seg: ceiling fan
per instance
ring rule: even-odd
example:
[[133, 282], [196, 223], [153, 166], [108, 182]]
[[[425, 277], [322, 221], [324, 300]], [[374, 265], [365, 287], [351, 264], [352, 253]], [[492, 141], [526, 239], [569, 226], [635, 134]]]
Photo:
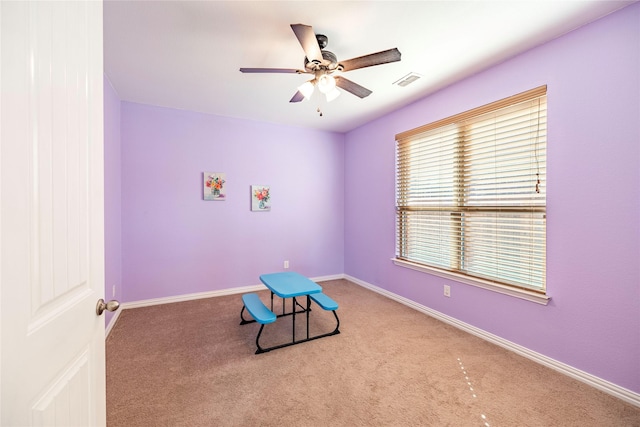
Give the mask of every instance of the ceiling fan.
[[326, 96], [328, 101], [335, 99], [341, 92], [336, 89], [338, 87], [361, 98], [371, 95], [372, 91], [360, 85], [341, 76], [333, 76], [333, 72], [345, 72], [357, 69], [393, 62], [400, 61], [401, 53], [395, 48], [339, 62], [335, 54], [324, 49], [328, 44], [327, 36], [320, 34], [316, 35], [311, 26], [300, 24], [291, 24], [291, 27], [303, 49], [306, 56], [304, 62], [304, 69], [268, 68], [239, 68], [242, 73], [280, 73], [311, 74], [315, 77], [301, 85], [295, 95], [291, 98], [290, 102], [299, 102], [305, 99], [309, 99], [313, 93], [315, 85]]

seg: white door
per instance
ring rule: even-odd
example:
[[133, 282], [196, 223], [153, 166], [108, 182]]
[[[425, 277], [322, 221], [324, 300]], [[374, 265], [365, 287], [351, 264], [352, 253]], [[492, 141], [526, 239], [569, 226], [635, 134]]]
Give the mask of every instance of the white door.
[[105, 425], [104, 316], [97, 317], [94, 307], [104, 291], [103, 170], [103, 124], [102, 3], [97, 1], [50, 2], [46, 1], [0, 1], [0, 177], [0, 281], [0, 393], [0, 425], [5, 426], [86, 426]]

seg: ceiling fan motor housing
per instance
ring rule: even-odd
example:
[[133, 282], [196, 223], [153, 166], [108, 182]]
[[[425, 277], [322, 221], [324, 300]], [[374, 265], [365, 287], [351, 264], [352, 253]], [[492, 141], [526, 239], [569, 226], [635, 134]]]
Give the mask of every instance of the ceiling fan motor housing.
[[328, 37], [325, 35], [321, 34], [317, 34], [316, 37], [316, 39], [321, 50], [325, 48], [328, 44]]
[[305, 69], [312, 72], [321, 71], [333, 71], [337, 69], [341, 71], [341, 67], [337, 60], [337, 56], [332, 52], [325, 50], [321, 50], [322, 55], [323, 59], [321, 62], [314, 61], [310, 61], [305, 56]]

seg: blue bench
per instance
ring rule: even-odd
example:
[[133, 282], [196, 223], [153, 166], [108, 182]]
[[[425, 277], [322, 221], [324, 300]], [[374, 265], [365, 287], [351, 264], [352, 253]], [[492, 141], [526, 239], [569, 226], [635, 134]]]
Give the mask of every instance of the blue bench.
[[[241, 325], [255, 322], [260, 323], [260, 328], [256, 338], [256, 345], [257, 347], [256, 354], [265, 352], [270, 350], [260, 346], [259, 340], [265, 325], [276, 321], [277, 317], [270, 309], [266, 307], [257, 294], [252, 293], [242, 295], [243, 305], [241, 313]], [[245, 320], [243, 314], [246, 309], [255, 320]]]
[[[258, 295], [254, 293], [249, 293], [242, 296], [244, 306], [251, 315], [255, 320], [257, 322], [264, 325], [265, 324], [272, 323], [276, 321], [276, 315], [268, 308], [264, 304], [260, 299]], [[250, 323], [250, 321], [245, 321], [246, 323]]]
[[332, 298], [321, 292], [319, 293], [314, 293], [309, 295], [312, 300], [325, 310], [332, 311], [337, 323], [334, 331], [325, 335], [331, 335], [340, 333], [339, 328], [340, 322], [336, 312], [338, 308], [338, 304]]
[[315, 293], [310, 295], [311, 299], [315, 302], [322, 308], [325, 310], [329, 310], [333, 311], [338, 309], [338, 304], [332, 299], [324, 293]]

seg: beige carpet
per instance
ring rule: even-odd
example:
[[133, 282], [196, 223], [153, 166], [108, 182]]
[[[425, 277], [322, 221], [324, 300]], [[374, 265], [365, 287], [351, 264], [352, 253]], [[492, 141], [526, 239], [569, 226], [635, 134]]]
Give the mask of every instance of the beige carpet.
[[[241, 297], [237, 295], [125, 310], [107, 340], [107, 426], [349, 426], [640, 426], [640, 409], [345, 280], [321, 282], [325, 292], [339, 303], [340, 334], [258, 355], [254, 354], [258, 324], [240, 325]], [[290, 339], [290, 316], [265, 327], [264, 346]], [[331, 313], [315, 308], [312, 312], [311, 334], [333, 330], [335, 321]], [[260, 293], [262, 300], [268, 302], [268, 290]]]

